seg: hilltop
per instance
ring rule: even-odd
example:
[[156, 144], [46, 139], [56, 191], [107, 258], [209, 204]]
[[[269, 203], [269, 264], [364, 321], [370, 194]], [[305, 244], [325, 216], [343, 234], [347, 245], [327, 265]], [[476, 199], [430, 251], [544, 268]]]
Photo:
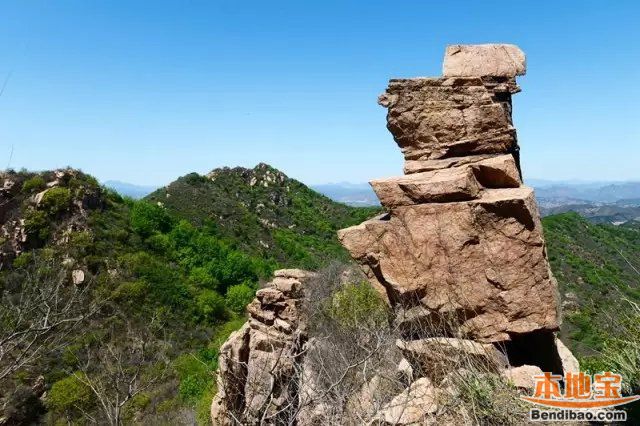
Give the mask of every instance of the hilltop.
[[241, 167], [216, 169], [205, 175], [191, 173], [148, 195], [145, 199], [162, 206], [170, 213], [195, 225], [213, 227], [216, 233], [248, 252], [274, 261], [284, 266], [314, 269], [330, 260], [340, 259], [345, 260], [349, 258], [336, 237], [336, 230], [358, 223], [376, 214], [380, 208], [358, 208], [344, 205], [314, 191], [297, 180], [288, 177], [280, 171], [262, 162], [251, 169]]

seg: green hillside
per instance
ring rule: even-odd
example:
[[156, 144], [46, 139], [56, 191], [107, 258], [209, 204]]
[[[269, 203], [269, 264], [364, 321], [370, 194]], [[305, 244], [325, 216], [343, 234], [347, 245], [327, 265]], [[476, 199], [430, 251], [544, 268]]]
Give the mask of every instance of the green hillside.
[[[219, 183], [191, 174], [171, 185], [163, 207], [155, 201], [132, 201], [99, 186], [94, 178], [74, 170], [41, 173], [11, 172], [2, 174], [0, 201], [2, 225], [0, 287], [3, 309], [0, 313], [0, 417], [24, 423], [39, 418], [51, 423], [84, 422], [89, 417], [115, 416], [126, 423], [141, 421], [150, 424], [174, 424], [186, 420], [181, 415], [206, 425], [214, 386], [212, 374], [216, 367], [218, 347], [225, 337], [244, 322], [244, 307], [253, 297], [260, 282], [268, 278], [276, 267], [315, 267], [336, 258], [346, 258], [336, 239], [336, 230], [360, 221], [375, 211], [347, 207], [331, 201], [265, 165], [259, 167], [265, 179], [279, 179], [252, 192], [236, 172], [221, 171]], [[59, 321], [53, 328], [40, 322], [48, 308]], [[136, 392], [129, 392], [128, 378], [136, 377]], [[45, 388], [48, 394], [44, 405], [37, 397]]]
[[543, 221], [550, 259], [553, 271], [559, 283], [563, 301], [564, 324], [561, 333], [576, 353], [583, 357], [593, 356], [598, 357], [606, 347], [608, 341], [619, 333], [618, 328], [633, 311], [631, 302], [640, 303], [640, 227], [637, 222], [619, 226], [603, 224], [593, 224], [575, 213], [567, 213], [559, 215], [546, 217]]
[[[347, 260], [347, 255], [336, 240], [336, 231], [377, 213], [378, 209], [349, 207], [334, 202], [263, 163], [252, 169], [219, 169], [205, 177], [192, 173], [149, 196], [147, 200], [133, 201], [101, 187], [92, 177], [72, 169], [44, 173], [6, 172], [0, 175], [0, 287], [2, 308], [0, 318], [0, 422], [86, 423], [88, 418], [115, 416], [123, 422], [152, 424], [207, 423], [219, 346], [226, 336], [244, 322], [243, 310], [258, 287], [278, 267], [316, 268], [334, 259]], [[614, 367], [631, 376], [638, 371], [628, 342], [639, 342], [638, 321], [626, 300], [640, 302], [640, 225], [593, 225], [576, 214], [568, 213], [543, 219], [552, 267], [561, 287], [565, 321], [561, 332], [589, 368]], [[38, 398], [46, 390], [45, 402]], [[623, 360], [606, 354], [623, 355]]]
[[336, 230], [359, 223], [378, 212], [380, 208], [356, 208], [335, 202], [268, 165], [262, 163], [251, 169], [237, 167], [217, 169], [204, 176], [193, 173], [185, 176], [147, 196], [146, 200], [163, 205], [167, 211], [196, 225], [213, 227], [219, 235], [234, 242], [243, 250], [278, 263], [310, 269], [315, 269], [330, 260], [349, 258], [346, 252], [337, 242], [335, 234]]

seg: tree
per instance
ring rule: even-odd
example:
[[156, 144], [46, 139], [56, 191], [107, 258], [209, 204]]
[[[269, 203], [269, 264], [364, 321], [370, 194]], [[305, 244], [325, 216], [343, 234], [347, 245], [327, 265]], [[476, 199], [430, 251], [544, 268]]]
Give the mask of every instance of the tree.
[[65, 345], [67, 336], [77, 325], [91, 316], [98, 310], [98, 303], [89, 301], [90, 281], [77, 286], [70, 283], [69, 271], [62, 267], [57, 259], [33, 255], [25, 266], [14, 271], [9, 271], [3, 278], [0, 300], [0, 372], [0, 382], [20, 369], [34, 364], [44, 351], [50, 351]]
[[[153, 328], [159, 328], [153, 319], [150, 325], [133, 324], [127, 321], [123, 328], [115, 327], [109, 331], [108, 341], [96, 347], [90, 347], [86, 349], [82, 360], [79, 359], [79, 371], [73, 372], [74, 377], [88, 387], [93, 392], [100, 412], [108, 423], [115, 426], [122, 424], [123, 409], [128, 402], [163, 379], [168, 371], [169, 359], [167, 354], [169, 347], [168, 343], [154, 334]], [[86, 417], [93, 421], [89, 414], [85, 413]]]

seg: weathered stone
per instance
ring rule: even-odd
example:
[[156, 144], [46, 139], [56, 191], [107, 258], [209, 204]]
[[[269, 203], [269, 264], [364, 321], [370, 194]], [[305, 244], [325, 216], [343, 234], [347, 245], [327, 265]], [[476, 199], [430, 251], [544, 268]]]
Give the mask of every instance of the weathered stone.
[[564, 344], [560, 339], [556, 337], [555, 342], [556, 348], [561, 364], [564, 375], [568, 372], [576, 373], [580, 372], [580, 368], [579, 363], [575, 356], [572, 353]]
[[514, 45], [510, 44], [482, 44], [480, 45], [453, 45], [447, 46], [444, 59], [443, 68], [443, 76], [448, 77], [477, 76], [489, 76], [512, 77], [526, 74], [526, 58], [521, 49]]
[[494, 157], [494, 154], [483, 154], [479, 155], [473, 155], [461, 157], [455, 157], [433, 160], [408, 160], [404, 162], [403, 172], [408, 175], [408, 174], [417, 173], [448, 168], [475, 163], [479, 161]]
[[276, 303], [285, 299], [284, 294], [280, 291], [274, 288], [265, 288], [261, 289], [256, 292], [256, 296], [260, 303], [267, 305]]
[[524, 333], [541, 329], [555, 330], [558, 326], [556, 307], [556, 283], [551, 274], [547, 260], [540, 221], [532, 189], [522, 188], [484, 190], [480, 199], [463, 202], [406, 206], [395, 208], [387, 220], [374, 219], [357, 226], [339, 231], [338, 235], [341, 242], [361, 265], [372, 282], [384, 288], [391, 303], [414, 303], [418, 300], [430, 310], [441, 313], [454, 312], [463, 313], [459, 330], [466, 336], [487, 342], [509, 340], [509, 333]]
[[440, 337], [407, 341], [397, 340], [397, 345], [418, 375], [427, 376], [435, 381], [439, 381], [452, 369], [473, 366], [488, 371], [492, 370], [497, 371], [508, 366], [508, 358], [493, 345], [480, 343], [472, 340]]
[[302, 297], [303, 281], [314, 275], [300, 270], [276, 271], [276, 276], [270, 286], [258, 291], [256, 299], [246, 307], [251, 316], [241, 330], [233, 334], [221, 348], [219, 360], [218, 381], [218, 392], [212, 403], [211, 412], [213, 423], [217, 425], [254, 424], [280, 424], [281, 418], [288, 418], [296, 407], [290, 403], [297, 399], [300, 355], [303, 343], [306, 338], [303, 330], [299, 328], [298, 297]]
[[512, 155], [503, 155], [484, 159], [468, 166], [474, 171], [475, 177], [482, 186], [486, 188], [516, 188], [521, 186], [522, 182], [519, 168], [516, 161]]
[[388, 108], [387, 126], [403, 153], [406, 160], [428, 160], [484, 154], [502, 154], [517, 152], [516, 132], [512, 124], [511, 111], [511, 94], [519, 90], [515, 84], [508, 79], [493, 77], [491, 78], [420, 78], [405, 80], [391, 80], [388, 89], [380, 98], [379, 103]]
[[543, 376], [543, 371], [538, 366], [526, 365], [516, 367], [511, 367], [504, 370], [501, 374], [502, 376], [520, 390], [527, 391], [535, 390], [536, 381], [535, 376]]
[[[398, 395], [388, 404], [381, 410], [377, 417], [378, 422], [383, 422], [383, 424], [400, 425], [410, 425], [425, 424], [430, 414], [435, 413], [438, 407], [437, 402], [437, 390], [429, 379], [424, 377], [415, 381], [404, 391]], [[379, 424], [374, 421], [374, 424]]]
[[74, 285], [78, 285], [82, 284], [85, 280], [85, 275], [84, 271], [80, 269], [75, 269], [77, 270], [73, 270], [71, 275], [72, 277], [72, 282]]
[[300, 269], [282, 269], [274, 271], [274, 277], [287, 278], [293, 278], [299, 280], [303, 280], [311, 278], [316, 274], [313, 272]]
[[406, 205], [435, 202], [447, 202], [469, 200], [477, 197], [480, 191], [480, 187], [470, 167], [461, 167], [421, 173], [400, 177], [376, 180], [371, 181], [372, 186], [383, 206], [391, 208]]
[[337, 423], [383, 425], [414, 424], [456, 424], [471, 417], [463, 405], [454, 413], [439, 410], [438, 399], [458, 398], [465, 379], [501, 374], [522, 389], [531, 387], [532, 376], [542, 371], [576, 371], [577, 361], [553, 335], [559, 324], [557, 286], [549, 268], [539, 215], [531, 189], [522, 186], [517, 140], [511, 117], [511, 95], [519, 91], [514, 76], [524, 73], [524, 55], [512, 45], [450, 47], [447, 52], [444, 78], [393, 79], [378, 103], [388, 108], [388, 127], [405, 156], [405, 176], [371, 181], [373, 187], [388, 212], [356, 226], [339, 231], [338, 237], [362, 268], [374, 288], [384, 296], [396, 315], [392, 329], [399, 331], [398, 350], [389, 348], [389, 362], [370, 375], [368, 365], [362, 382], [348, 382], [347, 394], [339, 401], [327, 398], [326, 385], [309, 355], [328, 340], [307, 337], [307, 325], [300, 314], [305, 281], [314, 275], [302, 270], [279, 270], [270, 286], [257, 292], [257, 299], [249, 305], [250, 322], [221, 349], [219, 392], [212, 406], [213, 424], [222, 424], [232, 418], [239, 424], [276, 424], [293, 423], [303, 426]]
[[404, 383], [409, 384], [413, 382], [414, 378], [414, 373], [413, 368], [409, 362], [406, 358], [402, 358], [397, 367], [397, 372], [398, 380]]
[[249, 339], [251, 333], [249, 323], [245, 323], [241, 329], [231, 334], [227, 340], [220, 349], [217, 377], [217, 394], [212, 402], [211, 411], [211, 417], [214, 425], [227, 426], [235, 425], [235, 415], [243, 410], [244, 387], [246, 382]]
[[441, 163], [446, 160], [426, 160], [413, 162], [423, 164], [428, 171], [414, 173], [399, 177], [372, 180], [371, 184], [382, 205], [389, 208], [425, 203], [465, 201], [477, 198], [482, 188], [516, 188], [522, 185], [519, 170], [512, 155], [501, 155], [492, 157], [481, 157], [476, 161], [453, 165], [443, 168], [437, 169], [427, 163]]

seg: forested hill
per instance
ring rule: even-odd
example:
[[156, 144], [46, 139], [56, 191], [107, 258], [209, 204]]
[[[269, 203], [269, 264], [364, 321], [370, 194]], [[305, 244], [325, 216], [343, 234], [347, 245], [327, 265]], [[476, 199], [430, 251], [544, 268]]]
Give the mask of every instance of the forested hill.
[[100, 186], [94, 178], [74, 169], [37, 173], [8, 171], [0, 175], [0, 357], [0, 424], [61, 423], [85, 424], [99, 418], [113, 424], [208, 424], [219, 344], [244, 321], [244, 310], [262, 280], [269, 278], [276, 267], [318, 267], [335, 259], [347, 259], [336, 238], [336, 230], [364, 220], [374, 210], [343, 207], [262, 164], [252, 173], [238, 169], [223, 169], [207, 178], [193, 174], [182, 178], [161, 193], [163, 203], [126, 199]]
[[609, 339], [617, 337], [613, 328], [624, 319], [632, 303], [640, 303], [640, 224], [632, 222], [626, 225], [593, 224], [576, 213], [567, 213], [544, 218], [543, 222], [551, 265], [562, 294], [564, 321], [562, 333], [577, 354], [584, 356], [597, 354]]
[[285, 265], [314, 269], [329, 260], [336, 259], [347, 260], [347, 254], [336, 240], [336, 230], [359, 223], [378, 212], [380, 208], [357, 208], [338, 203], [312, 190], [300, 182], [290, 178], [280, 171], [262, 162], [252, 169], [238, 167], [216, 169], [204, 176], [192, 173], [180, 178], [146, 197], [148, 201], [161, 204], [171, 214], [184, 219], [197, 226], [214, 227], [219, 235], [232, 241], [246, 251]]
[[[362, 221], [379, 210], [355, 208], [336, 203], [262, 163], [253, 169], [218, 169], [205, 176], [190, 174], [140, 201], [125, 199], [99, 185], [92, 177], [72, 169], [38, 173], [4, 171], [0, 176], [0, 415], [0, 423], [17, 424], [34, 422], [83, 424], [97, 418], [135, 424], [210, 424], [209, 408], [215, 388], [214, 376], [219, 346], [228, 334], [244, 322], [244, 310], [262, 281], [268, 278], [276, 267], [300, 267], [314, 269], [333, 260], [348, 260], [336, 238], [336, 230]], [[562, 332], [589, 367], [610, 369], [600, 355], [623, 354], [619, 340], [640, 342], [638, 321], [627, 315], [628, 302], [640, 302], [640, 227], [593, 225], [575, 214], [569, 213], [543, 219], [552, 267], [561, 287], [565, 320]], [[612, 327], [626, 322], [631, 325], [623, 335]], [[639, 387], [640, 378], [627, 380]]]

